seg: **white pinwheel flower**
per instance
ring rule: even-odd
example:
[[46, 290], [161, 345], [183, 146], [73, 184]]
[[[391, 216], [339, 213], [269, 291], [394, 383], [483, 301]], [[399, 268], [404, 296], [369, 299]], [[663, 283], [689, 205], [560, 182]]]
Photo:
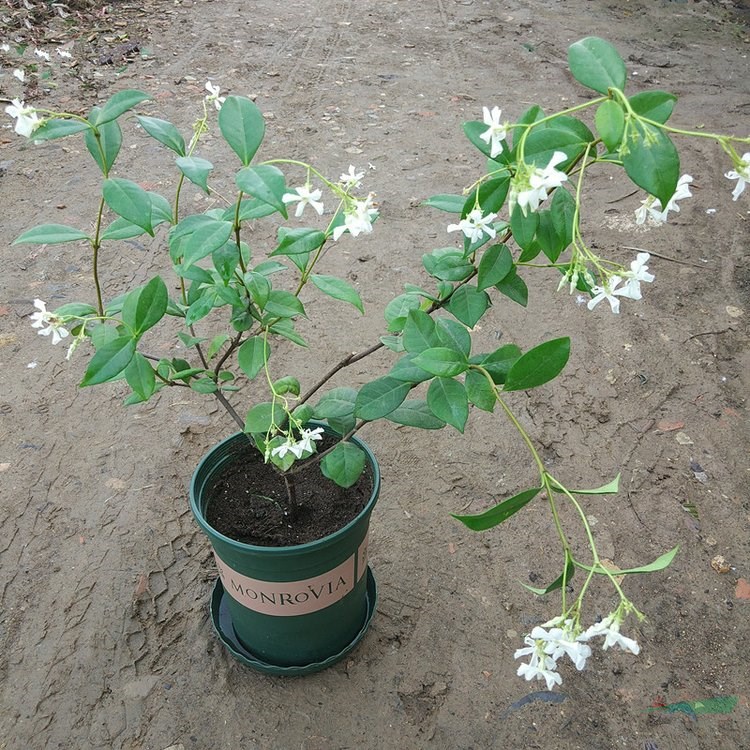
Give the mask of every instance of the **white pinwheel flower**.
[[33, 133], [42, 123], [33, 107], [27, 107], [24, 102], [17, 99], [13, 99], [11, 104], [5, 108], [5, 112], [16, 120], [14, 129], [17, 134], [29, 138]]
[[354, 166], [350, 164], [348, 172], [341, 175], [339, 179], [341, 183], [347, 190], [351, 189], [355, 189], [359, 187], [361, 183], [360, 181], [364, 176], [364, 172], [357, 172]]
[[362, 201], [354, 201], [354, 204], [346, 211], [344, 223], [334, 228], [332, 237], [335, 241], [339, 239], [344, 232], [348, 231], [351, 235], [355, 237], [362, 233], [372, 233], [372, 222], [378, 213], [373, 204], [374, 193], [370, 193], [366, 199]]
[[680, 208], [677, 202], [688, 197], [692, 197], [689, 186], [693, 179], [689, 174], [684, 174], [679, 179], [674, 193], [667, 204], [666, 208], [662, 208], [661, 200], [650, 194], [645, 200], [641, 201], [641, 205], [635, 212], [636, 220], [636, 224], [643, 225], [649, 217], [654, 225], [660, 225], [666, 223], [669, 211], [679, 212]]
[[317, 427], [319, 428], [309, 429], [303, 428], [300, 433], [300, 439], [298, 443], [301, 447], [303, 451], [314, 452], [315, 448], [312, 441], [318, 441], [322, 440], [323, 432], [324, 432], [323, 428]]
[[324, 205], [320, 200], [322, 193], [320, 189], [310, 190], [310, 184], [295, 188], [295, 193], [287, 193], [282, 196], [282, 200], [285, 204], [297, 202], [298, 204], [294, 215], [298, 218], [302, 216], [305, 206], [309, 205], [316, 211], [318, 215], [322, 215], [324, 209]]
[[747, 184], [750, 183], [750, 151], [742, 155], [742, 158], [739, 163], [735, 165], [735, 169], [725, 173], [725, 177], [729, 179], [738, 180], [734, 188], [732, 195], [735, 202], [743, 192]]
[[604, 286], [594, 286], [591, 291], [594, 296], [587, 304], [587, 309], [592, 310], [602, 301], [606, 299], [609, 303], [614, 314], [619, 314], [620, 300], [616, 297], [621, 296], [627, 296], [625, 289], [617, 289], [622, 280], [621, 276], [612, 275], [604, 282]]
[[562, 627], [553, 627], [547, 632], [541, 627], [535, 627], [530, 634], [533, 639], [544, 642], [543, 652], [556, 662], [564, 654], [568, 656], [580, 672], [585, 668], [586, 660], [591, 654], [591, 648], [584, 643], [578, 641], [573, 619], [568, 619], [562, 622], [562, 618], [558, 617], [546, 624], [548, 626], [562, 624]]
[[37, 333], [46, 336], [52, 335], [52, 344], [55, 345], [68, 336], [69, 332], [63, 327], [63, 320], [51, 312], [47, 311], [45, 302], [39, 299], [34, 299], [34, 305], [38, 310], [30, 316], [32, 327], [41, 329]]
[[496, 106], [490, 111], [487, 107], [483, 107], [483, 120], [488, 129], [478, 136], [491, 147], [490, 157], [494, 159], [499, 154], [503, 152], [503, 142], [507, 136], [507, 130], [508, 124], [499, 122], [502, 110]]
[[497, 213], [490, 213], [484, 216], [481, 208], [475, 208], [463, 219], [457, 224], [452, 224], [447, 227], [447, 232], [460, 231], [473, 243], [481, 240], [484, 234], [493, 239], [496, 235], [496, 231], [492, 225], [493, 220], [497, 217]]
[[654, 274], [648, 272], [648, 267], [647, 263], [650, 258], [650, 253], [641, 252], [637, 254], [636, 260], [631, 262], [630, 267], [630, 271], [622, 273], [625, 281], [625, 286], [619, 295], [635, 300], [640, 300], [642, 297], [640, 287], [640, 282], [652, 283], [655, 278]]
[[556, 670], [557, 665], [555, 660], [544, 652], [545, 641], [535, 639], [531, 636], [526, 636], [524, 640], [528, 647], [516, 650], [514, 654], [514, 660], [529, 655], [529, 662], [520, 664], [516, 675], [524, 677], [528, 682], [534, 679], [545, 680], [548, 690], [552, 689], [555, 684], [562, 684], [562, 678]]
[[529, 211], [535, 212], [539, 206], [549, 195], [549, 191], [561, 186], [563, 182], [567, 181], [567, 174], [554, 168], [567, 159], [567, 155], [561, 151], [555, 151], [547, 165], [542, 169], [535, 166], [531, 172], [525, 171], [519, 172], [511, 187], [511, 192], [509, 203], [512, 212], [514, 206], [519, 205], [525, 217]]
[[529, 181], [532, 188], [549, 191], [561, 186], [568, 178], [566, 173], [555, 169], [558, 164], [562, 163], [567, 159], [567, 155], [561, 151], [555, 151], [546, 167], [540, 170], [537, 167], [530, 176]]
[[288, 436], [286, 442], [285, 442], [271, 450], [271, 456], [275, 457], [282, 458], [288, 453], [290, 452], [298, 458], [301, 458], [302, 452], [299, 448], [298, 444]]
[[611, 614], [600, 622], [592, 626], [584, 633], [577, 637], [579, 641], [587, 641], [593, 638], [601, 636], [605, 636], [605, 641], [602, 647], [604, 651], [613, 646], [617, 646], [636, 655], [640, 652], [640, 646], [635, 640], [624, 636], [620, 633], [621, 619], [615, 614]]
[[226, 98], [220, 96], [220, 88], [218, 85], [214, 85], [208, 80], [205, 85], [205, 89], [209, 92], [205, 98], [207, 103], [213, 103], [217, 111], [220, 110]]

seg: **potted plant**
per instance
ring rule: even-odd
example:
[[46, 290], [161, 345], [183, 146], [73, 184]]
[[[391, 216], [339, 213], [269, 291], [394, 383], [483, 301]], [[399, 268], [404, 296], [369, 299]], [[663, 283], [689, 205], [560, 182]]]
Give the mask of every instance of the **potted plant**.
[[[321, 668], [344, 656], [360, 639], [375, 609], [376, 587], [367, 566], [367, 524], [379, 490], [378, 463], [355, 433], [379, 418], [420, 429], [464, 428], [471, 409], [502, 413], [521, 436], [539, 473], [538, 483], [478, 514], [455, 516], [469, 528], [482, 531], [498, 525], [535, 499], [548, 503], [562, 549], [561, 575], [536, 594], [561, 593], [561, 615], [532, 630], [516, 657], [530, 657], [517, 671], [524, 677], [559, 685], [558, 661], [566, 655], [582, 670], [594, 637], [637, 653], [639, 644], [619, 632], [626, 615], [643, 616], [623, 591], [620, 576], [666, 568], [676, 548], [642, 567], [614, 571], [600, 559], [581, 496], [617, 493], [618, 479], [594, 489], [574, 490], [550, 472], [511, 408], [509, 395], [551, 382], [563, 369], [571, 352], [569, 337], [543, 342], [523, 353], [514, 343], [478, 352], [471, 333], [498, 297], [526, 306], [529, 290], [521, 271], [535, 269], [556, 277], [556, 286], [581, 293], [592, 311], [604, 300], [619, 314], [621, 300], [641, 300], [643, 285], [654, 281], [646, 251], [626, 266], [598, 255], [584, 241], [580, 223], [589, 172], [604, 169], [626, 177], [646, 194], [635, 220], [663, 223], [690, 191], [691, 176], [682, 174], [673, 135], [714, 139], [730, 157], [735, 201], [750, 178], [750, 152], [740, 156], [734, 146], [750, 139], [679, 129], [668, 124], [676, 98], [663, 90], [626, 94], [626, 65], [608, 42], [591, 36], [569, 47], [572, 76], [597, 94], [580, 104], [548, 115], [534, 105], [512, 122], [502, 122], [500, 109], [484, 107], [482, 121], [465, 123], [465, 134], [486, 159], [486, 170], [461, 194], [436, 194], [426, 205], [452, 215], [445, 237], [461, 240], [421, 256], [431, 287], [410, 285], [384, 308], [386, 333], [370, 346], [333, 364], [320, 380], [303, 388], [299, 374], [280, 371], [272, 354], [279, 348], [307, 345], [296, 324], [308, 314], [305, 298], [310, 291], [364, 310], [359, 293], [347, 280], [326, 273], [326, 258], [342, 242], [371, 232], [379, 214], [374, 195], [361, 188], [365, 175], [352, 166], [335, 180], [301, 159], [257, 159], [265, 133], [264, 117], [249, 98], [226, 96], [209, 82], [202, 113], [188, 142], [168, 120], [136, 115], [139, 127], [173, 154], [178, 173], [172, 202], [113, 172], [123, 138], [120, 121], [149, 99], [139, 91], [121, 91], [85, 116], [34, 109], [16, 100], [8, 109], [19, 133], [38, 141], [80, 134], [104, 181], [92, 231], [48, 223], [26, 231], [16, 242], [81, 242], [91, 253], [94, 300], [89, 303], [70, 303], [50, 312], [40, 299], [31, 323], [56, 343], [70, 338], [68, 358], [84, 343], [94, 348], [80, 385], [91, 386], [124, 379], [132, 390], [126, 404], [143, 403], [168, 387], [188, 388], [218, 400], [241, 429], [211, 450], [196, 469], [191, 486], [192, 512], [213, 543], [220, 575], [211, 602], [217, 632], [233, 654], [257, 669], [294, 675]], [[113, 297], [102, 280], [102, 245], [156, 232], [165, 240], [163, 274]], [[188, 181], [207, 193], [213, 165], [195, 154], [215, 106], [219, 131], [236, 161], [236, 196], [203, 213], [185, 214], [180, 198]], [[333, 376], [382, 348], [393, 352], [389, 371], [368, 382], [326, 389]], [[618, 600], [608, 618], [584, 628], [584, 597], [595, 579], [609, 580]], [[561, 502], [574, 507], [589, 542], [590, 559], [583, 560], [573, 549], [557, 508]], [[177, 357], [157, 353], [150, 332], [158, 326], [174, 334], [187, 354]], [[270, 222], [277, 228], [266, 252], [248, 244], [248, 224]], [[239, 410], [232, 394], [241, 385], [252, 385], [252, 399]], [[572, 603], [567, 597], [568, 582], [577, 571], [585, 579]], [[324, 491], [318, 505], [310, 490]]]

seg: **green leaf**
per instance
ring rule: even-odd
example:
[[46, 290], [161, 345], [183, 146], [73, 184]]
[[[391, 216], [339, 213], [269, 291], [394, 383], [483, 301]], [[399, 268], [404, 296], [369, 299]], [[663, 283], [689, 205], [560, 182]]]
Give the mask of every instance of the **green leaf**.
[[526, 140], [524, 152], [524, 157], [527, 163], [532, 163], [541, 168], [546, 167], [557, 150], [565, 153], [567, 157], [566, 161], [556, 166], [559, 171], [566, 171], [573, 161], [583, 154], [588, 144], [593, 143], [596, 139], [587, 126], [581, 121], [571, 116], [561, 115], [535, 128], [531, 132]]
[[[607, 494], [616, 494], [619, 490], [619, 485], [620, 473], [615, 478], [615, 479], [608, 483], [597, 488], [584, 490], [571, 489], [567, 490], [572, 494], [590, 495]], [[557, 492], [563, 492], [562, 487], [556, 482], [553, 479], [550, 484], [551, 488]]]
[[633, 574], [655, 572], [664, 569], [670, 565], [679, 550], [679, 544], [674, 548], [660, 556], [649, 564], [640, 567], [618, 570], [615, 575], [626, 574]]
[[345, 417], [335, 418], [329, 418], [326, 420], [329, 427], [339, 436], [344, 436], [356, 428], [356, 420], [353, 414]]
[[427, 394], [427, 402], [434, 415], [463, 433], [468, 416], [468, 398], [463, 384], [456, 380], [449, 378], [436, 377], [430, 384]]
[[484, 374], [476, 370], [469, 370], [466, 374], [464, 384], [468, 399], [473, 404], [484, 411], [493, 412], [496, 401], [496, 396], [494, 391]]
[[186, 156], [185, 142], [178, 130], [171, 122], [157, 118], [144, 116], [137, 116], [137, 119], [144, 131], [159, 142], [180, 156]]
[[513, 301], [525, 307], [528, 302], [528, 289], [526, 284], [523, 279], [519, 276], [514, 268], [502, 281], [495, 285], [496, 289]]
[[440, 429], [445, 426], [445, 422], [438, 418], [434, 415], [425, 401], [414, 399], [407, 399], [398, 407], [386, 416], [386, 419], [395, 423], [422, 429]]
[[269, 256], [281, 255], [290, 256], [308, 253], [318, 249], [326, 240], [326, 236], [322, 231], [306, 228], [289, 229], [285, 227], [280, 227], [278, 231], [278, 238], [279, 244]]
[[628, 131], [628, 137], [621, 150], [622, 161], [626, 172], [634, 183], [661, 201], [662, 206], [666, 206], [674, 193], [680, 176], [680, 161], [678, 152], [669, 137], [660, 129], [647, 123], [635, 122]]
[[[510, 174], [506, 173], [500, 176], [490, 179], [480, 185], [476, 199], [481, 207], [484, 215], [493, 212], [497, 214], [504, 205], [510, 186]], [[464, 206], [465, 216], [476, 206], [470, 195]], [[470, 200], [473, 204], [469, 207]]]
[[463, 252], [455, 248], [437, 248], [432, 253], [421, 256], [423, 265], [430, 275], [444, 281], [461, 281], [467, 278], [474, 270], [473, 264], [465, 257]]
[[398, 380], [415, 384], [431, 379], [432, 375], [416, 365], [413, 360], [418, 354], [406, 354], [396, 362], [389, 373], [390, 376]]
[[301, 387], [298, 379], [293, 376], [285, 376], [273, 382], [273, 389], [276, 394], [280, 395], [291, 394], [294, 396], [300, 396]]
[[286, 419], [286, 413], [279, 403], [263, 402], [254, 406], [248, 411], [245, 422], [244, 429], [245, 433], [267, 433], [274, 425], [278, 426]]
[[571, 73], [581, 84], [598, 92], [606, 95], [610, 88], [624, 89], [627, 77], [625, 64], [617, 51], [611, 44], [600, 38], [591, 36], [583, 39], [571, 45], [568, 49], [568, 60]]
[[141, 401], [147, 401], [155, 391], [156, 382], [154, 370], [152, 366], [144, 356], [136, 351], [125, 371], [125, 377], [128, 384]]
[[237, 361], [239, 366], [249, 379], [254, 379], [263, 368], [270, 357], [270, 348], [267, 342], [260, 336], [256, 336], [246, 340], [240, 347], [237, 354]]
[[120, 178], [109, 178], [103, 182], [103, 196], [106, 203], [115, 213], [136, 225], [143, 228], [149, 235], [153, 236], [153, 231], [151, 218], [152, 210], [151, 199], [145, 190], [132, 181]]
[[339, 442], [334, 449], [321, 460], [321, 470], [324, 476], [333, 481], [340, 486], [346, 488], [353, 486], [358, 480], [364, 469], [366, 461], [366, 455], [359, 447], [349, 442]]
[[100, 384], [113, 380], [122, 375], [134, 356], [136, 347], [136, 341], [133, 337], [119, 335], [100, 346], [90, 361], [81, 384], [82, 387]]
[[95, 131], [89, 128], [84, 135], [84, 144], [104, 175], [108, 175], [120, 151], [122, 144], [122, 132], [118, 123], [114, 121], [101, 126]]
[[[672, 114], [677, 97], [670, 93], [657, 90], [650, 90], [638, 93], [629, 98], [629, 103], [631, 107], [638, 115], [662, 124], [667, 122]], [[34, 131], [34, 138], [36, 138], [38, 131]]]
[[573, 238], [575, 211], [576, 207], [575, 200], [567, 190], [563, 188], [558, 188], [554, 193], [549, 209], [555, 229], [557, 233], [558, 237], [562, 238], [562, 250], [566, 249], [571, 243]]
[[431, 197], [425, 201], [423, 205], [429, 206], [449, 213], [461, 214], [466, 200], [465, 196], [448, 194], [440, 194]]
[[335, 299], [347, 302], [351, 304], [364, 315], [364, 308], [360, 296], [354, 287], [342, 279], [328, 275], [312, 274], [310, 278], [314, 285], [325, 294]]
[[447, 317], [440, 317], [435, 320], [435, 330], [437, 338], [436, 346], [444, 346], [463, 353], [468, 358], [471, 348], [471, 336], [465, 326]]
[[201, 188], [204, 192], [209, 193], [208, 182], [208, 177], [214, 165], [209, 161], [203, 158], [188, 156], [180, 156], [175, 161], [178, 168], [191, 182]]
[[481, 365], [490, 375], [494, 383], [500, 385], [504, 383], [510, 370], [513, 365], [521, 356], [521, 351], [519, 347], [513, 344], [508, 344], [501, 347], [489, 354], [476, 356], [471, 358], [470, 363]]
[[[145, 229], [136, 225], [121, 217], [118, 217], [103, 231], [100, 237], [101, 241], [110, 240], [122, 240], [135, 238], [145, 234]], [[152, 213], [152, 225], [155, 225]]]
[[624, 132], [625, 124], [625, 116], [622, 107], [618, 102], [611, 100], [607, 100], [597, 107], [595, 118], [596, 127], [605, 145], [610, 152], [615, 152], [619, 146]]
[[527, 390], [539, 386], [552, 380], [561, 372], [568, 360], [570, 352], [570, 340], [567, 336], [545, 342], [530, 350], [520, 357], [513, 365], [508, 373], [503, 389], [505, 391]]
[[165, 284], [160, 277], [156, 276], [144, 286], [133, 290], [127, 294], [122, 307], [122, 321], [131, 328], [135, 336], [139, 337], [147, 330], [155, 325], [163, 317], [166, 312], [168, 300], [168, 292]]
[[115, 120], [131, 108], [144, 101], [152, 99], [148, 94], [135, 90], [124, 90], [113, 94], [101, 108], [95, 108], [99, 111], [92, 112], [93, 118], [92, 122], [97, 127], [109, 122]]
[[285, 177], [279, 169], [271, 165], [263, 165], [255, 167], [246, 167], [238, 172], [235, 179], [236, 184], [242, 191], [271, 206], [272, 206], [287, 219], [287, 210], [282, 198], [286, 191]]
[[215, 307], [219, 298], [216, 288], [210, 287], [201, 291], [200, 296], [194, 301], [190, 305], [185, 318], [185, 325], [191, 326], [208, 315]]
[[358, 393], [355, 405], [355, 416], [366, 421], [371, 421], [384, 417], [389, 414], [403, 402], [412, 387], [410, 383], [401, 381], [389, 376], [385, 376], [365, 384]]
[[89, 236], [84, 232], [78, 229], [64, 225], [58, 224], [46, 224], [39, 225], [23, 233], [12, 242], [12, 244], [30, 243], [41, 244], [58, 244], [72, 241], [85, 240], [90, 240]]
[[213, 359], [224, 345], [226, 343], [230, 340], [230, 336], [227, 334], [217, 334], [210, 342], [206, 355], [209, 360]]
[[[527, 125], [531, 125], [544, 117], [544, 113], [542, 109], [539, 105], [533, 105], [524, 112], [517, 122], [518, 126]], [[518, 127], [513, 130], [513, 156], [516, 155], [517, 148], [520, 135], [524, 133], [529, 128]]]
[[[276, 209], [268, 204], [255, 198], [249, 198], [241, 200], [239, 215], [238, 217], [240, 221], [246, 221], [261, 218], [269, 215], [275, 213]], [[227, 220], [235, 220], [236, 207], [233, 205], [225, 210], [224, 218]]]
[[455, 518], [463, 523], [470, 529], [476, 531], [483, 531], [497, 526], [512, 516], [527, 504], [543, 489], [538, 487], [526, 490], [498, 504], [479, 514], [469, 515], [450, 514]]
[[219, 387], [213, 379], [208, 377], [198, 379], [190, 381], [190, 388], [195, 391], [202, 394], [211, 394], [216, 393], [219, 389]]
[[33, 141], [50, 141], [89, 130], [92, 127], [87, 123], [76, 120], [60, 119], [51, 119], [43, 122], [33, 133]]
[[[388, 349], [396, 353], [401, 353], [404, 351], [402, 338], [401, 335], [388, 335], [379, 337], [379, 341]], [[401, 319], [405, 321], [405, 318]]]
[[273, 324], [269, 329], [269, 332], [280, 336], [300, 346], [304, 347], [308, 346], [303, 337], [294, 329], [294, 322], [290, 319], [283, 319]]
[[264, 309], [272, 290], [272, 286], [266, 276], [256, 271], [248, 271], [243, 278], [243, 282], [253, 301], [257, 305], [260, 310]]
[[453, 294], [445, 308], [456, 318], [470, 328], [474, 327], [484, 314], [491, 304], [489, 297], [486, 292], [480, 291], [472, 285], [466, 284], [457, 289]]
[[224, 138], [232, 149], [238, 156], [244, 166], [248, 166], [263, 141], [265, 130], [264, 118], [258, 107], [249, 99], [236, 96], [227, 96], [219, 112], [218, 121], [220, 130]]
[[520, 205], [516, 204], [512, 209], [510, 225], [514, 240], [520, 248], [525, 249], [529, 248], [535, 236], [539, 222], [539, 217], [538, 212], [530, 211], [525, 215]]
[[445, 378], [451, 378], [466, 371], [469, 366], [468, 360], [463, 353], [446, 347], [433, 347], [423, 351], [414, 358], [414, 364], [434, 375]]
[[186, 269], [199, 260], [209, 255], [224, 245], [229, 239], [232, 233], [233, 227], [231, 222], [213, 220], [202, 225], [191, 234], [181, 246], [183, 257], [182, 268]]
[[96, 308], [90, 304], [82, 303], [67, 303], [54, 310], [55, 314], [59, 316], [74, 316], [80, 318], [91, 316], [95, 316], [98, 314]]
[[498, 244], [490, 247], [483, 254], [479, 264], [478, 270], [477, 289], [481, 291], [495, 285], [501, 281], [506, 277], [513, 267], [513, 259], [511, 254], [507, 247], [503, 244]]
[[284, 290], [274, 290], [270, 292], [264, 311], [269, 317], [292, 318], [299, 315], [305, 316], [305, 311], [302, 302], [293, 294]]
[[403, 330], [403, 346], [406, 351], [412, 353], [419, 353], [427, 349], [438, 345], [434, 321], [427, 313], [419, 309], [409, 311]]
[[357, 389], [349, 387], [338, 387], [330, 390], [320, 399], [314, 410], [315, 417], [325, 419], [349, 417], [354, 414], [355, 405], [357, 397]]
[[417, 296], [410, 294], [403, 294], [398, 296], [386, 305], [384, 312], [385, 319], [388, 324], [388, 331], [394, 333], [400, 332], [403, 328], [406, 322], [409, 311], [420, 308], [421, 303]]

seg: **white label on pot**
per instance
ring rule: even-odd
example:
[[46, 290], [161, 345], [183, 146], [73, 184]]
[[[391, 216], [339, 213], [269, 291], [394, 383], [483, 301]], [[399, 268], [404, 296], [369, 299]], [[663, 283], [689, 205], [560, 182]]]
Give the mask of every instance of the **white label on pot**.
[[291, 582], [272, 582], [257, 580], [243, 575], [233, 570], [214, 553], [222, 583], [227, 594], [247, 608], [263, 614], [275, 616], [292, 616], [308, 614], [325, 608], [335, 603], [353, 590], [355, 581], [355, 554], [334, 569], [318, 576], [301, 581]]

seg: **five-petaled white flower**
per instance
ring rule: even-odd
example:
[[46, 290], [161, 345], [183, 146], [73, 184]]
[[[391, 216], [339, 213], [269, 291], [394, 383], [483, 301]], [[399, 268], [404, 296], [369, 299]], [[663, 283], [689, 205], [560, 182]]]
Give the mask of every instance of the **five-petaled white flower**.
[[545, 641], [537, 640], [530, 636], [526, 636], [524, 640], [528, 647], [516, 650], [514, 654], [515, 659], [530, 655], [530, 663], [523, 663], [518, 667], [517, 674], [529, 681], [533, 679], [545, 679], [548, 691], [552, 689], [555, 684], [562, 684], [562, 678], [556, 670], [557, 666], [556, 661], [544, 652]]
[[311, 429], [303, 428], [300, 432], [300, 439], [298, 444], [302, 449], [304, 451], [314, 452], [315, 450], [313, 445], [313, 441], [321, 441], [324, 430], [320, 427], [317, 428]]
[[[543, 652], [556, 662], [559, 658], [566, 653], [579, 671], [584, 670], [587, 658], [592, 655], [591, 648], [578, 640], [573, 620], [568, 619], [561, 623], [563, 627], [552, 627], [548, 632], [542, 627], [536, 627], [532, 630], [530, 635], [533, 640], [544, 642]], [[551, 622], [557, 624], [561, 618], [557, 618]]]
[[334, 228], [332, 236], [335, 241], [339, 239], [344, 232], [349, 231], [350, 234], [355, 237], [362, 233], [372, 233], [372, 222], [378, 213], [373, 204], [374, 193], [370, 193], [364, 201], [356, 201], [346, 210], [344, 223]]
[[311, 185], [307, 185], [295, 188], [295, 193], [286, 193], [282, 196], [282, 200], [285, 204], [299, 202], [294, 215], [298, 218], [302, 216], [305, 206], [309, 205], [321, 216], [324, 209], [324, 205], [320, 200], [322, 193], [320, 189], [310, 190]]
[[621, 296], [629, 296], [624, 288], [620, 289], [617, 288], [623, 279], [617, 275], [613, 275], [604, 281], [604, 286], [593, 286], [591, 293], [595, 296], [588, 302], [587, 306], [589, 310], [593, 310], [602, 300], [606, 299], [610, 304], [613, 314], [619, 314], [620, 300], [616, 297]]
[[40, 126], [42, 122], [33, 107], [26, 107], [25, 103], [17, 99], [13, 99], [11, 104], [5, 108], [5, 112], [16, 120], [15, 127], [15, 132], [20, 135], [28, 138]]
[[214, 103], [215, 109], [220, 110], [226, 98], [220, 96], [220, 88], [218, 85], [214, 85], [208, 80], [205, 85], [205, 89], [209, 92], [205, 98], [207, 103]]
[[478, 137], [491, 146], [490, 157], [494, 159], [499, 154], [503, 152], [503, 142], [507, 135], [507, 131], [508, 123], [500, 123], [501, 110], [496, 106], [490, 111], [487, 107], [483, 107], [483, 121], [489, 128]]
[[493, 220], [497, 217], [497, 213], [489, 213], [484, 217], [481, 208], [476, 207], [468, 215], [457, 224], [452, 224], [447, 227], [447, 232], [460, 231], [473, 243], [479, 241], [485, 234], [492, 238], [496, 237], [496, 231], [492, 225]]
[[741, 161], [736, 165], [736, 169], [725, 173], [725, 177], [729, 179], [738, 180], [734, 188], [732, 195], [735, 202], [743, 192], [747, 184], [750, 183], [750, 151], [742, 155]]
[[666, 223], [669, 211], [679, 212], [680, 208], [677, 202], [678, 201], [688, 197], [693, 197], [688, 185], [694, 180], [689, 174], [684, 174], [679, 179], [674, 193], [668, 203], [666, 208], [662, 209], [661, 201], [653, 195], [649, 195], [645, 200], [641, 201], [641, 205], [635, 212], [636, 220], [636, 224], [644, 224], [648, 217], [654, 224], [659, 225]]
[[359, 187], [361, 183], [360, 181], [364, 176], [364, 172], [357, 172], [354, 166], [350, 164], [348, 173], [343, 173], [339, 179], [342, 185], [347, 189], [355, 189]]
[[563, 182], [567, 180], [567, 174], [554, 168], [567, 159], [567, 155], [561, 151], [555, 151], [547, 165], [542, 169], [536, 167], [529, 173], [519, 172], [511, 188], [511, 194], [509, 202], [511, 210], [517, 203], [525, 216], [530, 209], [534, 213], [538, 208], [540, 203], [547, 198], [550, 191], [561, 186]]
[[653, 282], [655, 278], [654, 274], [649, 273], [647, 263], [650, 257], [649, 253], [642, 252], [637, 254], [636, 260], [631, 262], [630, 267], [630, 271], [623, 273], [623, 277], [626, 283], [624, 289], [620, 291], [620, 295], [635, 300], [640, 300], [642, 297], [640, 287], [640, 282], [645, 282], [649, 283]]
[[590, 627], [586, 632], [579, 636], [579, 640], [583, 641], [587, 641], [594, 637], [605, 636], [605, 641], [602, 647], [604, 651], [613, 646], [618, 646], [637, 655], [640, 651], [640, 646], [635, 640], [625, 637], [620, 633], [621, 619], [614, 614], [611, 614], [600, 622]]
[[297, 458], [301, 458], [302, 452], [297, 442], [292, 440], [290, 435], [285, 442], [271, 450], [271, 456], [282, 458], [288, 453], [290, 452]]
[[34, 299], [34, 306], [39, 310], [31, 315], [32, 327], [41, 329], [37, 333], [47, 336], [52, 335], [52, 344], [55, 345], [61, 341], [65, 337], [69, 336], [69, 332], [64, 328], [62, 319], [51, 312], [47, 311], [45, 302], [39, 299]]

